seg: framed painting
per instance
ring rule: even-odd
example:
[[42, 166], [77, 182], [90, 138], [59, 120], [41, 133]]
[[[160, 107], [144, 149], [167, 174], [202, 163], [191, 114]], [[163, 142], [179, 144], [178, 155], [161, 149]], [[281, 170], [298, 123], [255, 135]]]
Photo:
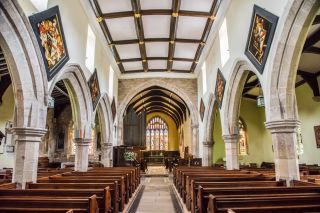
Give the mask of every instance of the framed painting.
[[205, 111], [205, 106], [202, 98], [201, 98], [199, 111], [201, 119], [202, 122], [203, 120], [203, 119]]
[[256, 5], [254, 5], [252, 17], [246, 47], [245, 54], [254, 65], [261, 74], [263, 73], [264, 67], [267, 60], [269, 51], [271, 46], [277, 23], [278, 21], [278, 17], [271, 13], [263, 9]]
[[114, 96], [111, 104], [111, 108], [113, 121], [114, 121], [116, 114], [116, 108], [115, 99]]
[[42, 56], [46, 70], [47, 76], [48, 81], [50, 81], [68, 61], [69, 57], [63, 29], [58, 5], [45, 11], [29, 16], [29, 20], [36, 37]]
[[92, 100], [93, 111], [95, 110], [99, 100], [100, 96], [101, 96], [99, 84], [97, 72], [96, 68], [94, 72], [91, 76], [88, 82], [88, 84]]
[[320, 125], [318, 126], [314, 126], [315, 136], [317, 148], [320, 148]]
[[221, 71], [219, 70], [221, 69], [218, 69], [216, 81], [215, 92], [216, 101], [218, 102], [219, 108], [221, 108], [224, 94], [225, 87], [226, 81]]

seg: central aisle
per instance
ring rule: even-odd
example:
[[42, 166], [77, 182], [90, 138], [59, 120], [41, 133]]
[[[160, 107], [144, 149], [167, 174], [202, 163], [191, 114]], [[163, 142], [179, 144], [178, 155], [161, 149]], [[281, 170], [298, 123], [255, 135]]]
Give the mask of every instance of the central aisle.
[[173, 191], [172, 178], [163, 176], [168, 174], [164, 167], [156, 166], [158, 167], [149, 167], [145, 175], [153, 175], [151, 176], [141, 178], [141, 183], [144, 189], [143, 190], [142, 195], [138, 204], [138, 206], [135, 212], [138, 213], [179, 213], [181, 212]]

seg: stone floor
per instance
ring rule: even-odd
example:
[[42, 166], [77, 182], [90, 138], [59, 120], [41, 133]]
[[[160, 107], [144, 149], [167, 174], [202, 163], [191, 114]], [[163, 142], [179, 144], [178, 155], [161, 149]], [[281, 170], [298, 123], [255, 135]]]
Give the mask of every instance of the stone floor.
[[161, 175], [168, 174], [164, 167], [149, 167], [147, 173], [148, 174], [154, 175], [154, 176], [150, 177], [145, 177], [141, 179], [142, 189], [142, 195], [136, 198], [136, 207], [132, 210], [128, 212], [132, 213], [180, 213], [181, 211], [179, 206], [178, 201], [175, 196], [172, 183], [172, 177], [156, 177], [157, 174]]

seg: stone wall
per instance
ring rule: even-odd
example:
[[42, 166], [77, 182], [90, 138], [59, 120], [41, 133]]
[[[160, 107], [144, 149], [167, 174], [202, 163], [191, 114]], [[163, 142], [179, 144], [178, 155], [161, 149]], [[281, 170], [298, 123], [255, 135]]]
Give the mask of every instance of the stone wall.
[[[160, 80], [165, 82], [166, 83], [174, 85], [180, 90], [188, 96], [194, 105], [198, 108], [197, 99], [197, 90], [198, 92], [197, 83], [197, 79], [183, 79], [177, 78], [179, 79], [165, 78], [157, 78], [157, 80]], [[127, 94], [134, 90], [141, 85], [146, 83], [147, 81], [151, 81], [155, 79], [156, 78], [149, 78], [147, 79], [119, 79], [118, 84], [118, 106], [123, 102]], [[169, 88], [165, 88], [169, 90], [171, 89]]]

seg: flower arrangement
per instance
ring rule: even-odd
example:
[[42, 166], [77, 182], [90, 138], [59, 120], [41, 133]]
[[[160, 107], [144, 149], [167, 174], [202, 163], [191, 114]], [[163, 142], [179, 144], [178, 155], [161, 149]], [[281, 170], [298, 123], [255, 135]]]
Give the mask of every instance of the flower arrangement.
[[125, 152], [124, 155], [124, 159], [127, 161], [134, 161], [135, 157], [135, 153], [133, 152]]

